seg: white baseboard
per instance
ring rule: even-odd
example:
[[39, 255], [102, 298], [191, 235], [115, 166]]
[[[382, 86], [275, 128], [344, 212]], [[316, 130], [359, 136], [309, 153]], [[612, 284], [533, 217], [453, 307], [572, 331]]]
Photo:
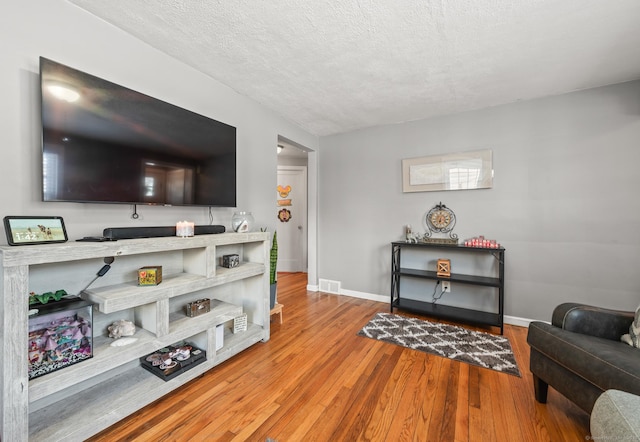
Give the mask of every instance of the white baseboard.
[[339, 294], [357, 298], [370, 300], [379, 302], [388, 303], [390, 302], [390, 296], [386, 295], [379, 295], [362, 292], [354, 291], [350, 290], [342, 289]]
[[505, 315], [504, 318], [504, 323], [507, 324], [528, 328], [530, 323], [537, 320], [533, 319], [523, 318]]
[[[388, 304], [390, 301], [389, 295], [380, 295], [344, 289], [341, 288], [339, 293], [330, 293], [340, 296], [347, 296], [379, 302]], [[533, 319], [504, 315], [504, 323], [506, 324], [528, 328], [530, 323], [537, 320]], [[307, 290], [316, 292], [320, 290], [318, 286], [307, 285]]]

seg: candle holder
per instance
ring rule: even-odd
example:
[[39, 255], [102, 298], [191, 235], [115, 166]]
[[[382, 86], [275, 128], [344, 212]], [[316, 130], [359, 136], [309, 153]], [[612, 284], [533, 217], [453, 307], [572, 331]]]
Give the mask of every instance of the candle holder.
[[254, 218], [251, 212], [246, 212], [243, 211], [239, 212], [234, 212], [232, 219], [232, 228], [234, 232], [243, 233], [250, 232], [252, 228], [254, 222]]

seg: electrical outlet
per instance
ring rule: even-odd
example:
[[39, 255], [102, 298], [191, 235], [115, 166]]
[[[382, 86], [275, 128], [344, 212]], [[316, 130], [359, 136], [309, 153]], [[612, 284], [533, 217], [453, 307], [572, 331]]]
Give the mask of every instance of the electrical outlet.
[[444, 293], [451, 292], [451, 285], [449, 281], [442, 281], [442, 292]]

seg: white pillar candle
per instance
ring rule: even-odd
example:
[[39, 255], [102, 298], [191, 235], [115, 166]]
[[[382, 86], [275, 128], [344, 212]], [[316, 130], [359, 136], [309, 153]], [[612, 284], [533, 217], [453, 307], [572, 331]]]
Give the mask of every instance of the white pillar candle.
[[180, 237], [184, 237], [186, 236], [187, 222], [185, 221], [178, 221], [176, 225], [176, 236]]

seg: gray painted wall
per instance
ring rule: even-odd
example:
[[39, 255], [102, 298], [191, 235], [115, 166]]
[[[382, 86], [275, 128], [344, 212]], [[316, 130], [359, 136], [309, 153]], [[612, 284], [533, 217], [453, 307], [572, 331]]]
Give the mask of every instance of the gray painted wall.
[[[104, 227], [155, 225], [170, 225], [183, 218], [202, 224], [209, 222], [207, 209], [195, 208], [140, 207], [141, 220], [130, 220], [131, 206], [40, 202], [40, 152], [38, 102], [38, 59], [41, 55], [238, 127], [239, 208], [253, 211], [258, 224], [275, 228], [272, 215], [275, 198], [277, 137], [281, 135], [315, 151], [309, 163], [309, 181], [319, 181], [317, 252], [310, 249], [310, 285], [316, 283], [315, 265], [318, 261], [318, 277], [341, 281], [343, 289], [387, 296], [389, 291], [389, 242], [401, 237], [404, 224], [422, 226], [422, 215], [440, 200], [455, 210], [459, 219], [456, 231], [462, 238], [481, 234], [499, 240], [507, 249], [507, 314], [520, 317], [548, 319], [552, 306], [563, 300], [575, 300], [631, 309], [638, 305], [639, 272], [635, 270], [639, 249], [638, 220], [640, 213], [636, 182], [640, 134], [640, 83], [634, 82], [448, 117], [377, 128], [317, 139], [253, 101], [62, 0], [37, 0], [5, 4], [0, 20], [0, 79], [4, 93], [0, 106], [0, 199], [3, 215], [60, 215], [65, 218], [71, 239], [101, 233]], [[433, 154], [480, 149], [493, 148], [496, 179], [492, 190], [402, 194], [400, 159]], [[215, 209], [213, 223], [229, 226], [233, 209]], [[311, 201], [310, 225], [315, 223], [316, 205]]]
[[[274, 209], [277, 166], [276, 150], [279, 134], [316, 150], [318, 139], [281, 118], [271, 111], [225, 86], [145, 44], [114, 27], [63, 0], [32, 0], [27, 2], [10, 2], [4, 6], [0, 20], [0, 82], [4, 93], [0, 105], [0, 202], [3, 215], [60, 215], [64, 217], [70, 239], [99, 234], [105, 227], [174, 225], [177, 220], [188, 219], [200, 224], [209, 224], [208, 210], [204, 208], [178, 208], [139, 206], [140, 220], [131, 220], [132, 207], [128, 205], [76, 204], [68, 203], [42, 203], [40, 194], [39, 75], [39, 56], [46, 57], [237, 127], [238, 163], [238, 209], [253, 211], [258, 226], [275, 227]], [[213, 223], [229, 227], [233, 209], [213, 209]], [[6, 244], [5, 233], [0, 231], [0, 242]]]
[[[402, 239], [404, 225], [410, 224], [417, 230], [426, 231], [422, 216], [434, 205], [441, 201], [454, 210], [458, 220], [455, 231], [462, 239], [479, 235], [498, 240], [506, 249], [506, 285], [505, 314], [513, 317], [550, 320], [552, 308], [560, 302], [575, 301], [632, 310], [640, 304], [640, 200], [638, 183], [640, 158], [640, 81], [636, 81], [527, 102], [523, 102], [446, 117], [379, 127], [323, 138], [320, 143], [318, 278], [341, 281], [342, 289], [388, 296], [390, 285], [390, 241]], [[495, 177], [493, 189], [441, 192], [401, 193], [401, 159], [477, 149], [493, 149]]]

